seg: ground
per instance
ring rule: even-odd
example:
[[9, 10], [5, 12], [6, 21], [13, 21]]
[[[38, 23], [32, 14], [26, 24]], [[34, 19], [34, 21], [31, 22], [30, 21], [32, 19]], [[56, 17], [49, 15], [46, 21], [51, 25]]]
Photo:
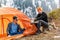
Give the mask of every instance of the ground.
[[22, 39], [16, 39], [19, 40], [55, 40], [60, 39], [60, 38], [55, 38], [55, 37], [60, 35], [59, 31], [58, 33], [59, 30], [53, 30], [55, 31], [51, 31], [46, 34], [41, 33], [41, 34], [28, 36], [26, 37], [20, 38]]

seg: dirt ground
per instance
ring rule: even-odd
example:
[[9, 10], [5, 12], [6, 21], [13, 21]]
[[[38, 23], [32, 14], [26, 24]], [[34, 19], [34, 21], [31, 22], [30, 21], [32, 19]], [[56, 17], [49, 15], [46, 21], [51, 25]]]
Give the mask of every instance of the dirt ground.
[[57, 30], [52, 29], [51, 31], [47, 32], [47, 34], [39, 33], [41, 34], [36, 35], [32, 35], [21, 38], [15, 40], [60, 40], [60, 22], [59, 21], [55, 21], [55, 23], [58, 28]]

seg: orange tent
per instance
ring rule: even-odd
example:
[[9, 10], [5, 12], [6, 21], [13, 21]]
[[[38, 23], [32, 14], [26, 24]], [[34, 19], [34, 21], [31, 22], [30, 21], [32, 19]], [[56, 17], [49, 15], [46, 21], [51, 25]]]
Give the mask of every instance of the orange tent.
[[30, 21], [29, 17], [24, 14], [18, 10], [14, 9], [15, 8], [3, 7], [5, 8], [0, 8], [0, 37], [4, 37], [7, 36], [7, 31], [6, 33], [7, 26], [9, 22], [12, 22], [12, 18], [13, 16], [17, 16], [19, 18], [18, 23], [19, 25], [20, 23], [21, 28], [25, 28], [26, 29], [23, 34], [26, 35], [28, 35], [36, 33], [37, 29], [35, 25], [30, 23]]

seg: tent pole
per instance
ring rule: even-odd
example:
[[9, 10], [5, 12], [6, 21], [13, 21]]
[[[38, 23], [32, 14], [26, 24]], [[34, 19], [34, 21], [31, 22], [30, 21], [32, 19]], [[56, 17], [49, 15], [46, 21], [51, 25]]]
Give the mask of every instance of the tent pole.
[[2, 33], [4, 36], [4, 24], [3, 19], [3, 15], [1, 15], [2, 19], [1, 17], [2, 27]]

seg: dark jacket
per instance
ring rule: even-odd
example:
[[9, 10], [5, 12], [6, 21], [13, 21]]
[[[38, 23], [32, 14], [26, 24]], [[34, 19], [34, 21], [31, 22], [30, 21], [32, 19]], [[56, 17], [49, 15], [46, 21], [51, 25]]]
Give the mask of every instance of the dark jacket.
[[40, 20], [44, 20], [42, 21], [48, 22], [48, 18], [46, 13], [44, 12], [42, 12], [42, 14], [37, 13], [39, 14], [37, 15], [35, 21]]
[[[12, 22], [8, 24], [7, 31], [8, 36], [9, 35], [11, 30]], [[20, 29], [20, 32], [22, 30], [18, 24], [17, 25], [17, 31], [18, 33]]]

